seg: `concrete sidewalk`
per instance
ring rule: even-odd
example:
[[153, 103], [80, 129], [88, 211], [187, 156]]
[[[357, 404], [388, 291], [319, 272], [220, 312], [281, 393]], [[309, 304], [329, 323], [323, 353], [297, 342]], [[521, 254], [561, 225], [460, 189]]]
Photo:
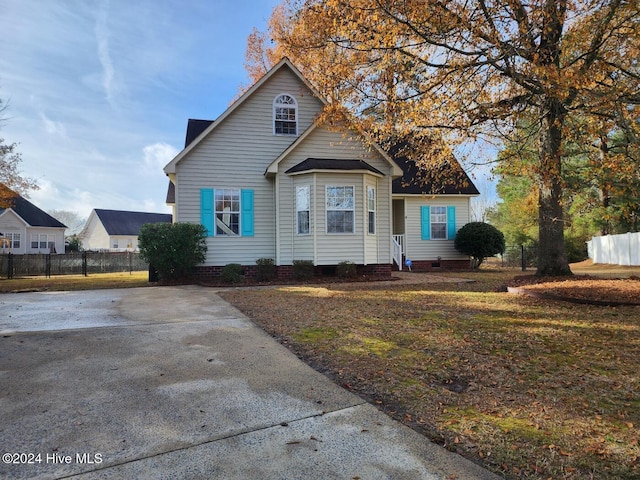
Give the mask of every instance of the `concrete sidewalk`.
[[0, 443], [3, 455], [0, 478], [227, 479], [484, 479], [499, 478], [470, 462], [427, 441], [424, 437], [396, 422], [303, 363], [209, 289], [191, 286], [73, 292], [0, 294]]

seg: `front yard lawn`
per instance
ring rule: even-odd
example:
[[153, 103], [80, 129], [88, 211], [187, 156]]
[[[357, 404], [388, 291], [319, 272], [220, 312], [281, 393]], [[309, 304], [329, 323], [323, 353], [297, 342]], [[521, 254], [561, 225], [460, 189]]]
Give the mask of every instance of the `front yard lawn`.
[[[310, 364], [426, 436], [508, 478], [573, 478], [640, 479], [638, 434], [640, 421], [640, 306], [609, 307], [575, 304], [497, 292], [497, 287], [518, 273], [506, 271], [454, 274], [475, 280], [471, 283], [456, 283], [388, 284], [365, 283], [330, 284], [221, 291], [221, 295]], [[630, 283], [640, 298], [640, 282]]]
[[0, 278], [0, 293], [38, 291], [65, 291], [113, 288], [127, 288], [144, 287], [154, 285], [148, 281], [148, 271], [135, 271], [136, 272], [97, 273], [86, 276], [78, 275], [61, 275], [49, 277], [41, 276], [20, 277], [11, 279], [4, 278]]

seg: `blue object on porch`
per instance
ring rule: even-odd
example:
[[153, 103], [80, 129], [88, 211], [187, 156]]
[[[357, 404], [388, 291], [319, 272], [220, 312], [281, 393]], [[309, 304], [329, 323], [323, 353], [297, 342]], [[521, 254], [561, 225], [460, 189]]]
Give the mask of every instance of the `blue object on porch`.
[[406, 267], [411, 271], [412, 261], [410, 259], [406, 259], [405, 262]]

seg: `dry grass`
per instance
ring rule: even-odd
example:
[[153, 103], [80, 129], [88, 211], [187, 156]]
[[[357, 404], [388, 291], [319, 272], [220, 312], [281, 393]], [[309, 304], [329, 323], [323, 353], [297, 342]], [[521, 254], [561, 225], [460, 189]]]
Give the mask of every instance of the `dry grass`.
[[[500, 286], [522, 272], [483, 271], [449, 274], [451, 283], [408, 283], [332, 284], [227, 291], [220, 294], [316, 368], [432, 439], [510, 478], [583, 478], [624, 479], [640, 478], [638, 435], [640, 420], [640, 307], [604, 307], [571, 304], [497, 292]], [[456, 281], [461, 276], [471, 279], [471, 284]]]
[[112, 288], [125, 288], [147, 286], [151, 285], [148, 281], [148, 271], [139, 271], [130, 273], [117, 273], [91, 274], [86, 277], [79, 275], [69, 275], [53, 276], [49, 278], [44, 276], [24, 277], [10, 279], [4, 278], [0, 278], [0, 293], [12, 292], [39, 291], [82, 290]]
[[[287, 286], [273, 288], [229, 290], [220, 294], [315, 367], [430, 438], [509, 478], [640, 479], [638, 432], [640, 421], [640, 306], [610, 307], [583, 305], [498, 293], [515, 276], [523, 275], [517, 271], [487, 271], [440, 274], [436, 282], [431, 275], [405, 275], [403, 280], [389, 282]], [[0, 291], [63, 290], [149, 286], [147, 271], [132, 273], [44, 278], [0, 279]], [[588, 297], [597, 299], [619, 294], [625, 298], [640, 298], [639, 281], [590, 283]], [[637, 277], [640, 269], [582, 265], [573, 267], [576, 274]], [[585, 290], [586, 282], [565, 286], [563, 294]], [[533, 286], [541, 291], [558, 292], [559, 283]]]

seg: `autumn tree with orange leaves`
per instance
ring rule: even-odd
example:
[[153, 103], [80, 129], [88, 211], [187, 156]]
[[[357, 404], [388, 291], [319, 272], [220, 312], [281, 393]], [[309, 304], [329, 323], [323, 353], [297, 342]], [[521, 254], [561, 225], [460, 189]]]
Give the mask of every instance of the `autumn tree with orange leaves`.
[[[631, 140], [637, 130], [640, 95], [640, 16], [638, 0], [536, 0], [532, 2], [476, 0], [287, 0], [274, 11], [267, 33], [254, 32], [247, 59], [254, 80], [283, 55], [287, 55], [329, 101], [328, 111], [343, 105], [377, 138], [425, 134], [453, 145], [480, 139], [497, 140], [510, 139], [523, 115], [532, 122], [529, 134], [536, 139], [537, 159], [530, 173], [538, 191], [539, 258], [537, 275], [570, 275], [564, 245], [562, 195], [564, 186], [562, 172], [564, 151], [568, 138], [573, 142], [604, 138], [614, 129], [624, 132]], [[570, 129], [574, 117], [586, 119], [579, 133]], [[603, 155], [608, 168], [618, 168]]]
[[[22, 176], [19, 171], [19, 165], [22, 160], [20, 154], [16, 150], [17, 145], [15, 143], [11, 144], [5, 144], [4, 139], [0, 138], [0, 208], [5, 208], [10, 206], [12, 199], [18, 194], [25, 196], [28, 190], [38, 188], [33, 179], [27, 178]], [[7, 106], [0, 101], [0, 124], [2, 121], [2, 114]]]

